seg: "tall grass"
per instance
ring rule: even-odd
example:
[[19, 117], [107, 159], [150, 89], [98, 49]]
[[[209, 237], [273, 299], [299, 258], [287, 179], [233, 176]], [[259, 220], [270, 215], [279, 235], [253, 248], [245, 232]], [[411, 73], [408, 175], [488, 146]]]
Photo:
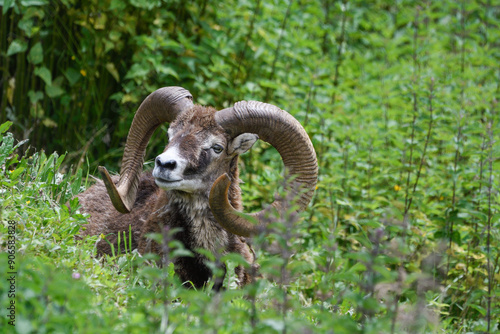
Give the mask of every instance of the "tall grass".
[[[499, 9], [492, 2], [466, 1], [371, 3], [352, 1], [231, 1], [222, 3], [169, 1], [69, 1], [61, 2], [3, 2], [0, 23], [1, 111], [0, 179], [2, 230], [10, 219], [17, 222], [19, 328], [29, 331], [110, 331], [223, 332], [491, 332], [498, 331], [500, 259], [497, 247], [499, 220], [498, 102], [500, 98], [499, 44], [500, 30]], [[263, 277], [244, 289], [234, 289], [234, 277], [226, 277], [225, 290], [217, 294], [209, 288], [198, 291], [185, 289], [174, 274], [169, 260], [183, 252], [164, 235], [155, 236], [169, 247], [162, 268], [154, 255], [141, 256], [134, 250], [99, 259], [92, 257], [97, 236], [80, 241], [74, 239], [85, 220], [73, 196], [87, 187], [87, 171], [102, 163], [117, 171], [124, 141], [135, 109], [147, 94], [166, 84], [188, 87], [197, 102], [221, 108], [241, 99], [265, 100], [291, 112], [305, 127], [315, 147], [320, 167], [319, 183], [309, 210], [291, 228], [292, 219], [279, 220], [275, 232], [253, 239]], [[280, 182], [281, 163], [277, 152], [260, 142], [241, 161], [245, 210], [252, 211], [271, 201]], [[213, 267], [225, 262], [229, 269], [243, 262], [239, 257], [210, 255]], [[147, 158], [153, 158], [166, 142], [160, 130], [148, 149]], [[10, 302], [0, 284], [0, 305]], [[77, 300], [59, 292], [63, 289], [83, 297]], [[0, 249], [6, 249], [5, 233], [1, 233]], [[1, 253], [0, 268], [4, 268], [7, 258]]]

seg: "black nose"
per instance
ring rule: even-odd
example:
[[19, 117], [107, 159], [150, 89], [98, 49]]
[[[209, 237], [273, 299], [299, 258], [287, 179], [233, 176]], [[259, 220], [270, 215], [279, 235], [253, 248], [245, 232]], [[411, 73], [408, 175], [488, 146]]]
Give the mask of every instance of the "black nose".
[[161, 167], [169, 170], [173, 170], [175, 169], [177, 164], [175, 160], [171, 160], [164, 162], [163, 163], [159, 156], [155, 160], [156, 165], [159, 167]]

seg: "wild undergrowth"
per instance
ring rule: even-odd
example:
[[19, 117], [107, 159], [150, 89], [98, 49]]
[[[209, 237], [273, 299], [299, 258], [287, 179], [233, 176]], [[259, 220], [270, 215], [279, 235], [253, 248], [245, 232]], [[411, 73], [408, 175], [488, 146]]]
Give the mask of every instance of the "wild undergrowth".
[[[280, 333], [493, 333], [500, 330], [500, 255], [499, 250], [500, 204], [500, 67], [500, 9], [494, 1], [399, 1], [395, 2], [337, 1], [157, 1], [0, 1], [1, 138], [0, 153], [0, 272], [15, 272], [15, 299], [6, 277], [0, 285], [0, 332], [35, 333], [43, 332]], [[221, 108], [242, 99], [267, 101], [288, 111], [303, 124], [315, 147], [320, 168], [317, 188], [309, 208], [298, 217], [291, 213], [269, 219], [269, 230], [252, 240], [261, 268], [256, 283], [237, 290], [233, 275], [226, 277], [224, 292], [215, 293], [210, 286], [200, 291], [182, 287], [169, 261], [185, 251], [170, 240], [171, 230], [152, 237], [164, 242], [167, 257], [160, 259], [134, 251], [96, 259], [94, 243], [106, 236], [76, 237], [86, 220], [73, 197], [93, 183], [91, 175], [100, 164], [118, 172], [124, 142], [133, 114], [141, 100], [156, 88], [177, 84], [191, 90], [196, 102]], [[271, 202], [283, 181], [279, 154], [262, 141], [240, 160], [245, 211], [254, 211]], [[206, 254], [214, 267], [224, 262], [230, 270], [243, 260], [235, 255]], [[145, 158], [153, 159], [165, 143], [165, 125], [153, 139]], [[15, 327], [9, 325], [9, 304], [15, 300]]]

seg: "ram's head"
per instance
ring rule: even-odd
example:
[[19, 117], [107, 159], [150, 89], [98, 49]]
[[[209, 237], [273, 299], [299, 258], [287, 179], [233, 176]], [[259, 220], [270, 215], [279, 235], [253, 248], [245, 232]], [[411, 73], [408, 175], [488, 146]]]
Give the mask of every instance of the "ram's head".
[[[288, 113], [272, 105], [254, 101], [242, 101], [229, 108], [218, 111], [212, 108], [194, 105], [190, 92], [180, 87], [166, 87], [157, 90], [147, 97], [136, 113], [128, 136], [123, 159], [119, 182], [115, 185], [104, 167], [99, 168], [114, 206], [119, 211], [125, 213], [130, 212], [135, 200], [146, 147], [151, 136], [156, 128], [166, 122], [171, 123], [168, 131], [169, 142], [163, 153], [156, 157], [153, 173], [156, 183], [161, 189], [188, 193], [207, 194], [212, 212], [219, 223], [228, 231], [237, 235], [248, 236], [256, 233], [258, 227], [251, 223], [235, 210], [228, 201], [228, 190], [232, 181], [228, 175], [229, 170], [237, 164], [238, 155], [248, 150], [258, 138], [270, 143], [281, 155], [286, 171], [294, 177], [288, 188], [298, 199], [299, 209], [304, 209], [308, 204], [313, 194], [317, 179], [317, 160], [311, 141], [300, 123]], [[281, 199], [276, 199], [272, 205], [279, 211], [282, 207]], [[251, 215], [258, 221], [262, 221], [263, 211]]]

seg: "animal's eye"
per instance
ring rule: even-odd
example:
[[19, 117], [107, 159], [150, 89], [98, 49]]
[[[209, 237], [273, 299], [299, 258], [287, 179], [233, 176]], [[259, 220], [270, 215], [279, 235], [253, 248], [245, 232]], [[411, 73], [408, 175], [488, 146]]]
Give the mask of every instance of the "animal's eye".
[[212, 146], [213, 151], [218, 154], [220, 154], [223, 150], [224, 149], [221, 145], [217, 144], [216, 144]]

